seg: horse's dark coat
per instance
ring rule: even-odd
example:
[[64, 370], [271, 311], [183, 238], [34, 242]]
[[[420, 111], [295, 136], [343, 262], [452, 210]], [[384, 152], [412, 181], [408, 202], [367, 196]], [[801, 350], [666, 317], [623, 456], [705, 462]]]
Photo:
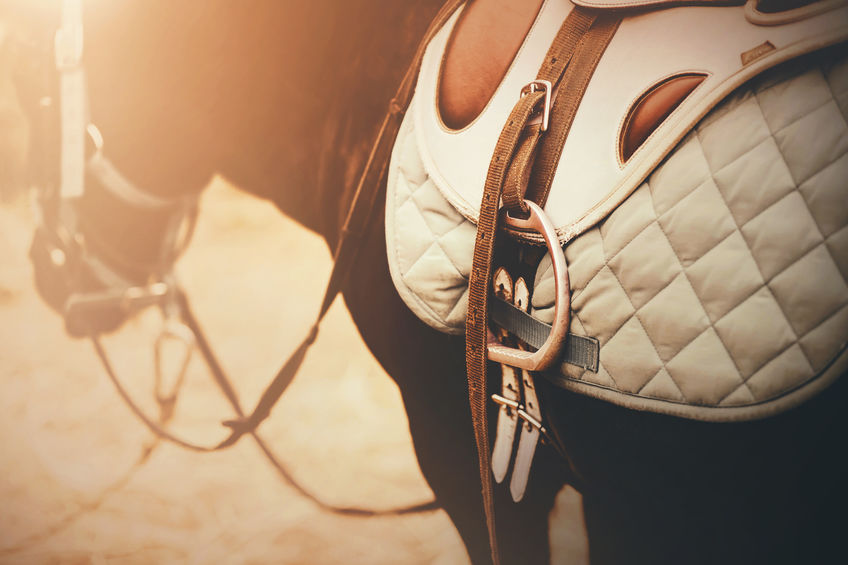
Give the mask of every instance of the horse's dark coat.
[[[321, 234], [334, 246], [355, 180], [375, 130], [416, 43], [441, 1], [280, 2], [273, 0], [184, 2], [136, 0], [122, 3], [100, 3], [86, 14], [86, 57], [94, 120], [104, 133], [107, 154], [135, 183], [156, 194], [171, 195], [200, 190], [216, 170], [250, 192], [272, 199], [288, 215]], [[796, 562], [797, 556], [816, 550], [824, 557], [837, 550], [844, 513], [831, 514], [847, 504], [841, 441], [846, 428], [844, 379], [829, 394], [783, 416], [749, 424], [707, 424], [633, 412], [546, 386], [544, 401], [554, 406], [557, 426], [579, 476], [572, 479], [583, 490], [593, 563]], [[366, 343], [401, 389], [420, 466], [436, 495], [457, 526], [475, 564], [489, 561], [465, 385], [463, 341], [431, 330], [406, 309], [392, 286], [386, 262], [382, 215], [377, 211], [352, 280], [344, 290], [344, 298]], [[538, 453], [528, 494], [522, 504], [512, 505], [504, 488], [496, 489], [504, 563], [542, 563], [548, 559], [547, 518], [555, 493], [572, 472], [545, 447]], [[127, 216], [113, 239], [131, 241], [151, 225]]]

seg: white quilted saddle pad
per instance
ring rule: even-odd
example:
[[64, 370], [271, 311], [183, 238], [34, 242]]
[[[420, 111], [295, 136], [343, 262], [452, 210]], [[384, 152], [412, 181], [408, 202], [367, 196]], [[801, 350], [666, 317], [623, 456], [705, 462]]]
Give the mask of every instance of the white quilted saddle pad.
[[[762, 417], [798, 403], [823, 388], [848, 367], [848, 165], [848, 59], [843, 48], [839, 58], [801, 60], [765, 73], [716, 106], [627, 200], [601, 222], [565, 245], [572, 290], [571, 332], [600, 340], [599, 369], [595, 373], [565, 363], [552, 375], [562, 386], [627, 406], [699, 419], [728, 420]], [[452, 206], [431, 179], [422, 161], [410, 111], [397, 138], [389, 170], [386, 222], [387, 248], [391, 275], [402, 299], [422, 320], [440, 331], [462, 334], [467, 300], [467, 283], [476, 226]], [[538, 268], [533, 299], [533, 316], [550, 322], [553, 286], [547, 257]]]

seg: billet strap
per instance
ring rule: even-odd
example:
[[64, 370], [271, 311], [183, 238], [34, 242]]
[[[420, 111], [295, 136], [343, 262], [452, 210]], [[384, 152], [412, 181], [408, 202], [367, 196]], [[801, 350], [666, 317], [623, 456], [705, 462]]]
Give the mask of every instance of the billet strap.
[[219, 444], [218, 449], [232, 445], [244, 435], [251, 433], [269, 416], [272, 409], [296, 374], [309, 348], [315, 342], [320, 324], [342, 287], [354, 264], [364, 236], [377, 204], [377, 196], [386, 173], [391, 152], [405, 112], [413, 95], [415, 82], [424, 52], [431, 39], [465, 0], [448, 0], [431, 23], [417, 49], [413, 59], [389, 107], [360, 177], [334, 253], [334, 263], [318, 315], [307, 336], [284, 364], [263, 393], [251, 414], [232, 421], [223, 422], [233, 430], [229, 437]]
[[512, 475], [509, 487], [514, 503], [520, 502], [525, 494], [536, 449], [543, 433], [547, 436], [547, 431], [542, 424], [542, 414], [532, 371], [520, 370], [523, 401], [522, 406], [516, 410], [520, 419], [520, 433], [518, 447], [516, 451]]
[[[514, 441], [518, 424], [518, 416], [516, 410], [511, 406], [505, 403], [500, 405], [497, 418], [496, 432], [494, 444], [492, 451], [492, 470], [495, 481], [500, 484], [506, 477], [511, 459]], [[502, 383], [501, 392], [501, 397], [512, 402], [517, 406], [520, 402], [520, 393], [519, 372], [516, 368], [506, 364], [501, 364]], [[511, 276], [505, 268], [499, 267], [493, 277], [493, 290], [496, 301], [511, 305], [514, 295], [514, 284]], [[511, 340], [506, 329], [497, 328], [496, 333], [501, 342], [506, 342]]]
[[[541, 124], [527, 125], [548, 93], [533, 89], [521, 97], [508, 118], [499, 138], [488, 170], [480, 211], [471, 272], [469, 279], [469, 302], [466, 320], [466, 359], [469, 400], [476, 443], [484, 507], [493, 563], [499, 564], [489, 452], [486, 378], [488, 326], [488, 283], [490, 279], [499, 205], [502, 195], [509, 210], [527, 211], [524, 202], [526, 187], [523, 181], [533, 169], [534, 149], [543, 133]], [[563, 142], [598, 60], [617, 29], [620, 19], [614, 15], [598, 15], [576, 6], [568, 15], [549, 50], [538, 75], [538, 81], [548, 81], [552, 89], [559, 85], [559, 94], [551, 111], [552, 127], [564, 129]]]

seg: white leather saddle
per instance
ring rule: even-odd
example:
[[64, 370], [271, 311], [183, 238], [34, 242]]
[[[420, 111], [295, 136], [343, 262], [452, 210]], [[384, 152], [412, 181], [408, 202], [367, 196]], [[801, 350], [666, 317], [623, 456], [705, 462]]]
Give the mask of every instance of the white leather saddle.
[[[784, 12], [764, 13], [756, 0], [735, 7], [708, 0], [677, 8], [670, 1], [574, 0], [586, 9], [628, 11], [594, 72], [565, 143], [545, 207], [565, 251], [572, 293], [570, 334], [597, 343], [595, 363], [575, 364], [566, 360], [545, 374], [563, 387], [629, 407], [699, 419], [732, 420], [762, 417], [799, 403], [827, 385], [848, 368], [848, 201], [844, 179], [848, 178], [848, 60], [843, 42], [848, 38], [848, 2], [827, 0]], [[481, 115], [460, 131], [449, 130], [440, 120], [436, 99], [441, 61], [458, 13], [434, 36], [424, 55], [412, 103], [396, 140], [388, 175], [387, 246], [392, 277], [403, 300], [422, 320], [444, 332], [462, 333], [475, 229], [485, 179], [497, 138], [524, 85], [533, 80], [551, 42], [574, 5], [568, 0], [546, 0], [506, 76]], [[548, 259], [542, 259], [533, 282], [532, 316], [550, 323], [554, 288]], [[539, 244], [539, 237], [519, 231], [511, 235], [529, 245]]]

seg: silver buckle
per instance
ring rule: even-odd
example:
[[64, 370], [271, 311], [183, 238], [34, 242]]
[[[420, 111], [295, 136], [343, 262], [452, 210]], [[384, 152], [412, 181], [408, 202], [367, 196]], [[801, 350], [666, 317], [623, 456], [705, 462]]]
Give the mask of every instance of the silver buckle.
[[526, 412], [523, 405], [516, 401], [509, 399], [497, 394], [492, 394], [491, 399], [497, 404], [506, 406], [514, 410], [520, 419], [534, 428], [540, 431], [543, 435], [547, 435], [547, 431], [541, 422]]
[[522, 98], [528, 94], [540, 91], [544, 92], [541, 132], [547, 131], [549, 125], [552, 91], [552, 82], [545, 80], [534, 80], [521, 88], [520, 97]]

